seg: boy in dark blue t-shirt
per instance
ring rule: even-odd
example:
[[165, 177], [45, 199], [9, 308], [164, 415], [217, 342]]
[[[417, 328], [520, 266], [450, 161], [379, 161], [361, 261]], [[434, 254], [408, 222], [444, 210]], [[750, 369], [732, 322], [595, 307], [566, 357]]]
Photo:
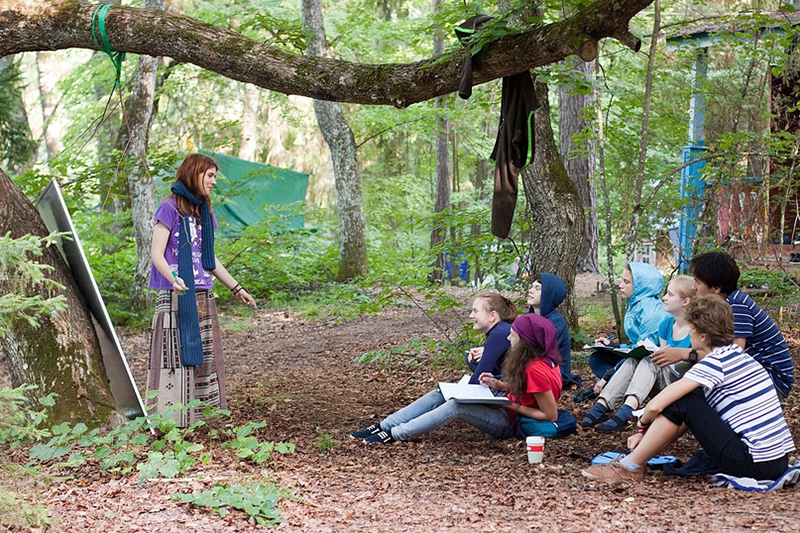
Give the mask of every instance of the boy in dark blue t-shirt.
[[[738, 289], [739, 269], [734, 259], [722, 252], [709, 252], [698, 255], [690, 261], [690, 273], [694, 276], [698, 296], [708, 294], [717, 294], [724, 298], [731, 307], [734, 315], [734, 341], [767, 370], [780, 397], [785, 398], [793, 386], [793, 366], [788, 346], [783, 336], [771, 318], [746, 294]], [[689, 349], [668, 348], [655, 352], [652, 356], [652, 361], [662, 367], [680, 361], [696, 362], [696, 353], [693, 355]]]

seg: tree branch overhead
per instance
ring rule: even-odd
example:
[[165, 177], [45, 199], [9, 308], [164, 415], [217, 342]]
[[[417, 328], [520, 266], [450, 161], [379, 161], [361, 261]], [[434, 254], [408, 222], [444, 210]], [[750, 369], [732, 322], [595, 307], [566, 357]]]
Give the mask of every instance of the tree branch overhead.
[[[463, 52], [446, 60], [429, 59], [405, 64], [366, 64], [292, 54], [233, 32], [183, 16], [157, 10], [114, 6], [107, 14], [106, 27], [110, 42], [117, 51], [169, 57], [198, 66], [230, 78], [286, 94], [295, 94], [322, 100], [403, 107], [458, 90]], [[598, 40], [610, 37], [637, 51], [641, 41], [628, 31], [629, 20], [654, 0], [598, 0], [573, 16], [560, 21], [503, 38], [484, 46], [474, 59], [474, 84], [478, 84], [555, 62], [574, 54], [585, 60], [595, 59]], [[75, 48], [97, 49], [91, 34], [91, 17], [96, 6], [76, 0], [41, 2], [30, 0], [0, 0], [0, 57], [21, 52]]]

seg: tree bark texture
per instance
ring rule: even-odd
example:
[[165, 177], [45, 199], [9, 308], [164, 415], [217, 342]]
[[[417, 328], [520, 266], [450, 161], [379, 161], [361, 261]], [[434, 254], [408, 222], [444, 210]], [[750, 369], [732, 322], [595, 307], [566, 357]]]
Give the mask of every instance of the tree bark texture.
[[549, 272], [557, 275], [564, 281], [568, 291], [567, 299], [560, 308], [573, 331], [577, 331], [577, 315], [575, 311], [574, 284], [578, 255], [583, 237], [584, 215], [581, 198], [576, 187], [568, 175], [558, 150], [551, 125], [547, 85], [535, 81], [536, 97], [542, 105], [535, 113], [535, 154], [533, 163], [523, 169], [521, 174], [526, 198], [530, 206], [532, 222], [530, 249], [530, 273]]
[[[334, 172], [337, 202], [339, 250], [339, 265], [337, 281], [345, 281], [367, 274], [366, 231], [361, 187], [357, 161], [357, 149], [353, 133], [338, 103], [314, 99], [314, 107], [317, 121], [324, 138], [330, 149]], [[311, 32], [307, 52], [310, 56], [324, 56], [327, 51], [320, 0], [303, 0], [302, 5], [303, 26]]]
[[[586, 220], [583, 239], [578, 257], [577, 272], [599, 273], [598, 254], [598, 240], [597, 193], [592, 181], [596, 167], [596, 142], [592, 136], [584, 141], [576, 142], [574, 136], [592, 128], [590, 122], [585, 119], [583, 113], [585, 108], [593, 108], [592, 94], [576, 94], [573, 87], [561, 85], [559, 89], [559, 142], [561, 155], [568, 174], [578, 190], [582, 201]], [[576, 58], [568, 58], [564, 61], [573, 68], [577, 75], [591, 81], [593, 77], [594, 62], [583, 62]]]
[[243, 109], [241, 121], [240, 146], [238, 152], [238, 157], [247, 161], [256, 161], [256, 156], [259, 145], [259, 130], [261, 126], [258, 113], [259, 109], [259, 93], [258, 88], [251, 84], [246, 84], [243, 88]]
[[[131, 306], [134, 311], [142, 312], [149, 308], [152, 302], [152, 293], [148, 288], [151, 266], [151, 248], [153, 231], [155, 186], [147, 164], [147, 154], [150, 126], [154, 112], [154, 106], [159, 58], [147, 55], [140, 55], [138, 61], [131, 94], [125, 107], [125, 119], [122, 129], [122, 151], [124, 160], [130, 164], [126, 177], [131, 203], [131, 212], [136, 248], [137, 263], [134, 274]], [[147, 8], [163, 9], [165, 4], [164, 0], [147, 0]]]
[[42, 64], [48, 60], [47, 54], [43, 53], [37, 53], [35, 61], [37, 77], [37, 85], [42, 116], [42, 135], [44, 142], [48, 164], [50, 159], [60, 152], [63, 148], [61, 141], [61, 135], [55, 134], [50, 126], [50, 121], [55, 112], [56, 108], [58, 104], [53, 102], [53, 92], [47, 89], [43, 81]]
[[[450, 205], [450, 162], [448, 140], [451, 125], [445, 115], [437, 115], [436, 160], [436, 170], [434, 212], [438, 214], [446, 210]], [[446, 263], [446, 254], [441, 250], [437, 255], [430, 277], [431, 282], [443, 282]], [[442, 222], [435, 218], [431, 233], [430, 247], [433, 249], [445, 241], [446, 233], [446, 228]], [[440, 56], [444, 50], [444, 38], [438, 31], [434, 36], [433, 43], [434, 57]], [[440, 110], [446, 109], [446, 102], [443, 96], [438, 96], [435, 101], [435, 109]], [[436, 11], [443, 0], [433, 0], [433, 10]]]
[[637, 172], [633, 186], [632, 212], [626, 241], [625, 256], [627, 260], [632, 260], [638, 243], [638, 229], [643, 210], [641, 200], [646, 162], [646, 153], [649, 135], [649, 116], [651, 107], [655, 57], [657, 49], [658, 37], [660, 33], [660, 0], [655, 0], [653, 28], [648, 56], [648, 62], [645, 81], [645, 91], [643, 105], [643, 112], [641, 125], [638, 163]]
[[[13, 101], [10, 116], [10, 124], [7, 124], [6, 131], [9, 138], [0, 139], [0, 148], [7, 143], [8, 152], [3, 154], [0, 150], [0, 162], [5, 156], [10, 171], [14, 174], [18, 175], [33, 167], [36, 162], [37, 144], [33, 139], [21, 90], [22, 82], [12, 87], [4, 87], [10, 91], [9, 97]], [[11, 58], [0, 58], [0, 73], [9, 68], [16, 69]]]
[[[296, 94], [322, 100], [403, 107], [441, 95], [457, 91], [464, 51], [460, 50], [441, 62], [433, 58], [405, 64], [360, 64], [313, 55], [300, 56], [243, 36], [235, 32], [198, 21], [189, 17], [152, 9], [112, 7], [106, 17], [106, 30], [114, 50], [140, 54], [171, 57], [181, 62], [191, 63], [224, 76], [286, 94]], [[641, 42], [627, 29], [630, 19], [654, 0], [597, 0], [572, 16], [560, 21], [504, 37], [486, 45], [473, 59], [474, 85], [558, 61], [573, 54], [587, 61], [596, 58], [598, 40], [612, 37], [638, 52]], [[0, 57], [21, 52], [75, 48], [98, 49], [91, 35], [91, 19], [96, 5], [75, 0], [54, 0], [46, 2], [0, 0]]]
[[[70, 271], [57, 249], [53, 246], [45, 249], [39, 261], [52, 267], [49, 277], [65, 287], [60, 291], [41, 284], [21, 287], [15, 272], [0, 272], [0, 291], [15, 291], [30, 296], [38, 294], [47, 299], [61, 293], [66, 297], [67, 309], [47, 317], [42, 317], [38, 328], [31, 327], [25, 320], [17, 320], [10, 329], [10, 333], [0, 338], [0, 353], [8, 359], [12, 385], [32, 384], [39, 387], [32, 396], [40, 397], [52, 392], [58, 393], [51, 420], [56, 423], [67, 421], [72, 423], [83, 422], [90, 426], [115, 426], [126, 419], [118, 409], [109, 387], [99, 345], [90, 313]], [[48, 232], [35, 208], [18, 187], [0, 169], [0, 234], [9, 233], [13, 239], [27, 234], [46, 236]]]
[[[615, 272], [613, 257], [614, 253], [612, 239], [612, 227], [611, 206], [605, 169], [604, 148], [604, 126], [601, 93], [599, 87], [596, 87], [594, 101], [597, 124], [597, 173], [604, 204], [606, 259], [607, 277], [616, 329], [621, 342], [628, 342], [622, 322], [618, 293], [616, 289]], [[599, 60], [595, 65], [596, 72], [600, 67]]]

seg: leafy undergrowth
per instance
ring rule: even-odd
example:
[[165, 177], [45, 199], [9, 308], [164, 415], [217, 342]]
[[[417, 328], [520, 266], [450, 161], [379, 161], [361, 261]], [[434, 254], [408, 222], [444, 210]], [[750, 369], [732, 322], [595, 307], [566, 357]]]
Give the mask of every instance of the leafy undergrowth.
[[[170, 479], [195, 473], [200, 480], [207, 476], [196, 469], [209, 467], [215, 454], [223, 453], [255, 465], [264, 465], [277, 453], [284, 455], [294, 453], [294, 444], [259, 440], [253, 433], [265, 426], [266, 421], [248, 422], [238, 427], [223, 423], [231, 413], [226, 410], [206, 408], [203, 419], [185, 428], [178, 428], [173, 411], [140, 417], [109, 431], [88, 428], [83, 422], [72, 425], [65, 423], [47, 427], [48, 409], [56, 400], [54, 394], [41, 399], [42, 409], [33, 411], [26, 402], [25, 394], [31, 387], [17, 389], [0, 389], [0, 396], [6, 401], [0, 409], [0, 447], [25, 454], [28, 460], [25, 466], [7, 463], [1, 479], [15, 479], [7, 473], [17, 470], [21, 479], [37, 479], [37, 471], [78, 481], [88, 478], [117, 478], [130, 476], [138, 471], [138, 483], [144, 486], [149, 480]], [[274, 484], [266, 482], [259, 476], [243, 483], [231, 484], [215, 482], [210, 489], [171, 495], [178, 501], [211, 508], [223, 517], [232, 509], [243, 511], [259, 524], [275, 524], [281, 520], [277, 505], [280, 491]], [[32, 489], [25, 491], [0, 489], [0, 513], [3, 525], [15, 529], [46, 526], [51, 522], [47, 509], [35, 502]], [[194, 400], [181, 409], [192, 409], [200, 403]]]

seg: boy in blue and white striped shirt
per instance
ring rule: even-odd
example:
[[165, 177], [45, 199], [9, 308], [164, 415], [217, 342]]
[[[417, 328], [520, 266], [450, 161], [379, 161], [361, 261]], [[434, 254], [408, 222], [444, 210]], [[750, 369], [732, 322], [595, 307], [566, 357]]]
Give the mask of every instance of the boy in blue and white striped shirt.
[[724, 474], [761, 480], [776, 479], [788, 469], [788, 454], [796, 449], [782, 412], [776, 391], [766, 369], [734, 342], [734, 317], [730, 306], [718, 295], [695, 296], [685, 314], [685, 320], [689, 323], [693, 358], [697, 362], [680, 380], [670, 385], [649, 402], [639, 420], [638, 433], [627, 440], [632, 454], [606, 465], [597, 465], [581, 471], [584, 476], [606, 482], [644, 479], [643, 464], [689, 430]]
[[[769, 374], [781, 400], [788, 395], [793, 385], [793, 366], [788, 346], [783, 336], [773, 321], [756, 303], [753, 299], [738, 288], [740, 271], [734, 259], [727, 254], [720, 252], [707, 252], [694, 257], [690, 262], [690, 271], [694, 277], [698, 295], [717, 294], [726, 300], [732, 309], [734, 317], [734, 341], [765, 368]], [[662, 367], [682, 360], [689, 361], [689, 349], [668, 348], [652, 354], [652, 361]]]

